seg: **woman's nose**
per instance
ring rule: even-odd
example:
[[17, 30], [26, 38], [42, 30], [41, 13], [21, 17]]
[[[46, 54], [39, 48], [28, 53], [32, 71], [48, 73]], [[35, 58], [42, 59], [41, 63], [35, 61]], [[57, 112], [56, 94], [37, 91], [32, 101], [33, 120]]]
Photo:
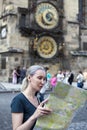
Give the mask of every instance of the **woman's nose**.
[[45, 82], [45, 80], [43, 79], [41, 81], [43, 85]]

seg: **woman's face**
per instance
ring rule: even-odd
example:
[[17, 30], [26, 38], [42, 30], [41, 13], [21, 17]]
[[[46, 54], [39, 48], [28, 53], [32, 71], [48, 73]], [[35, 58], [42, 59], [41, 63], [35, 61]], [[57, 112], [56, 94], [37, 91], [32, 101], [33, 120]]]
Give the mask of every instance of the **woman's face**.
[[32, 76], [30, 76], [30, 83], [31, 87], [35, 89], [36, 91], [40, 91], [41, 87], [42, 88], [46, 81], [46, 73], [42, 70], [37, 70], [35, 74]]

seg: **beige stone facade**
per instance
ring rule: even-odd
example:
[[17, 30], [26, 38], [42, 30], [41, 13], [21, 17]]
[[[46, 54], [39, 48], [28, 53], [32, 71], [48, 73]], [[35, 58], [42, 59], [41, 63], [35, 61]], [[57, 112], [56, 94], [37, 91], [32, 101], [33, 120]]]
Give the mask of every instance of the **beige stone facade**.
[[[0, 55], [1, 62], [2, 64], [2, 60], [3, 58], [6, 62], [6, 64], [5, 68], [1, 67], [0, 69], [1, 73], [0, 78], [2, 80], [8, 81], [12, 75], [12, 69], [13, 71], [14, 67], [16, 67], [20, 65], [21, 66], [26, 66], [27, 63], [26, 62], [28, 59], [28, 53], [26, 56], [26, 52], [28, 52], [29, 46], [28, 48], [29, 44], [29, 39], [26, 38], [21, 36], [17, 27], [18, 25], [18, 13], [17, 8], [20, 7], [26, 7], [26, 9], [28, 5], [28, 1], [26, 0], [21, 2], [20, 0], [18, 1], [13, 0], [12, 3], [13, 4], [8, 4], [12, 1], [10, 0], [5, 0], [7, 1], [2, 0], [2, 7], [1, 4], [0, 5], [1, 6], [0, 9], [1, 17], [2, 17], [0, 20], [0, 26], [2, 27], [6, 27], [6, 34], [3, 33], [5, 32], [1, 32], [1, 36], [2, 35], [0, 39], [0, 49], [1, 57]], [[15, 53], [9, 53], [9, 50], [14, 51], [19, 51]], [[7, 16], [5, 15], [9, 13], [12, 13], [12, 15], [9, 15]], [[4, 35], [6, 35], [6, 38], [3, 38]], [[6, 16], [4, 17], [1, 16]], [[4, 80], [3, 78], [4, 76]]]
[[[8, 0], [1, 0], [0, 5], [0, 25], [1, 29], [0, 46], [0, 64], [1, 62], [0, 71], [0, 80], [9, 81], [12, 76], [12, 70], [15, 68], [13, 67], [21, 66], [21, 67], [25, 66], [27, 67], [32, 64], [30, 63], [32, 59], [31, 58], [29, 54], [30, 49], [29, 46], [31, 43], [31, 37], [22, 36], [18, 27], [19, 25], [19, 18], [18, 7], [24, 8], [28, 8], [28, 0], [23, 0], [25, 1], [19, 0], [12, 0], [14, 1]], [[38, 60], [32, 63], [36, 64], [40, 64], [48, 67], [51, 68], [50, 71], [52, 73], [56, 73], [59, 68], [64, 69], [68, 69], [67, 63], [68, 65], [69, 63], [69, 69], [75, 70], [81, 69], [85, 69], [87, 67], [86, 64], [84, 65], [83, 61], [85, 60], [85, 64], [87, 61], [86, 57], [77, 57], [75, 56], [73, 57], [70, 52], [73, 51], [75, 51], [79, 49], [79, 24], [77, 20], [77, 15], [79, 12], [79, 4], [78, 0], [74, 0], [72, 1], [68, 0], [64, 0], [63, 7], [64, 5], [64, 11], [63, 26], [64, 34], [63, 32], [64, 42], [64, 58], [63, 56], [61, 59], [59, 54], [56, 58], [58, 59], [53, 62], [53, 59], [51, 63], [50, 58], [47, 62], [43, 59], [42, 58], [42, 62], [37, 59]], [[87, 40], [86, 32], [83, 31], [81, 39], [82, 39], [82, 42]], [[4, 68], [2, 64], [6, 64]], [[10, 13], [11, 13], [11, 15], [7, 15]], [[33, 55], [33, 59], [34, 61], [34, 57]], [[3, 32], [2, 30], [3, 28]]]

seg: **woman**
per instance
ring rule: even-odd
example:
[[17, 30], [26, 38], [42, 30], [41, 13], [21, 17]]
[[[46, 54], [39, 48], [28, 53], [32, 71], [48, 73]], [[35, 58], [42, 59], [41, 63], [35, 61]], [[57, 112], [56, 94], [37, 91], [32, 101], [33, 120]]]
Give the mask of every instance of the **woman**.
[[11, 105], [12, 119], [13, 130], [33, 130], [34, 127], [37, 119], [42, 116], [47, 115], [48, 115], [53, 111], [50, 109], [42, 106], [49, 100], [47, 99], [45, 99], [45, 100], [41, 102], [41, 98], [37, 98], [37, 91], [38, 93], [43, 86], [45, 82], [46, 74], [46, 73], [43, 67], [42, 66], [34, 65], [30, 67], [28, 71], [27, 76], [23, 81], [23, 83], [22, 92], [15, 97], [14, 98], [12, 101]]
[[12, 83], [15, 84], [17, 83], [17, 76], [18, 74], [16, 69], [15, 67], [12, 73]]

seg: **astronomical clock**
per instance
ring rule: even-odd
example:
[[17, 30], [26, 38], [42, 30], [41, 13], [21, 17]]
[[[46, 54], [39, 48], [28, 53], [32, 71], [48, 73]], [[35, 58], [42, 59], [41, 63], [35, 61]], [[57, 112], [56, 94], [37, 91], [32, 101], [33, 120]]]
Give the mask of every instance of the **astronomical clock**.
[[38, 41], [37, 47], [37, 51], [40, 57], [48, 59], [49, 58], [51, 58], [57, 54], [58, 50], [58, 48], [57, 43], [53, 37], [47, 36], [43, 36], [39, 38]]
[[[30, 28], [34, 28], [37, 32], [38, 33], [42, 32], [42, 31], [58, 33], [61, 31], [62, 31], [62, 20], [61, 15], [62, 15], [60, 10], [62, 10], [61, 4], [60, 4], [62, 0], [48, 0], [50, 1], [46, 0], [37, 0], [36, 3], [33, 3], [34, 1], [32, 3], [32, 4], [34, 7], [33, 13], [32, 10], [29, 15], [30, 15]], [[33, 5], [35, 4], [36, 6]]]
[[61, 7], [61, 1], [57, 0], [53, 1], [55, 0], [48, 0], [50, 1], [44, 0], [37, 0], [36, 5], [36, 7], [33, 14], [32, 13], [30, 17], [31, 19], [30, 18], [31, 25], [31, 29], [32, 27], [34, 28], [37, 35], [39, 35], [38, 40], [34, 42], [38, 42], [33, 44], [37, 45], [36, 48], [37, 52], [39, 56], [45, 59], [50, 59], [55, 57], [59, 55], [58, 54], [59, 43], [63, 41], [58, 40], [61, 38], [58, 39], [59, 36], [58, 36], [62, 30], [62, 18], [60, 17], [61, 15], [59, 8]]
[[37, 5], [35, 15], [35, 19], [38, 26], [42, 28], [47, 30], [54, 29], [56, 27], [57, 27], [59, 19], [58, 11], [57, 10], [54, 6], [55, 5], [53, 5], [49, 3], [44, 2], [46, 3], [41, 3]]
[[45, 59], [49, 59], [56, 58], [56, 55], [58, 58], [60, 44], [62, 40], [60, 36], [55, 36], [48, 34], [46, 34], [42, 35], [44, 34], [40, 35], [39, 39], [38, 37], [37, 40], [34, 40], [34, 48], [37, 52], [38, 56], [39, 56]]
[[[58, 52], [59, 44], [63, 42], [62, 38], [60, 37], [63, 37], [62, 28], [62, 19], [64, 18], [60, 17], [64, 14], [62, 13], [61, 13], [63, 9], [63, 5], [62, 1], [64, 0], [29, 0], [28, 10], [28, 14], [26, 9], [26, 11], [23, 11], [23, 15], [22, 13], [21, 18], [24, 17], [25, 19], [26, 20], [21, 19], [20, 21], [22, 22], [23, 28], [23, 33], [24, 35], [27, 31], [27, 35], [28, 34], [34, 37], [34, 43], [35, 52], [37, 51], [38, 56], [39, 56], [45, 59], [50, 59], [56, 57], [54, 56], [58, 56]], [[35, 40], [36, 34], [37, 36], [37, 40]], [[32, 50], [33, 52], [34, 50], [34, 49]]]

